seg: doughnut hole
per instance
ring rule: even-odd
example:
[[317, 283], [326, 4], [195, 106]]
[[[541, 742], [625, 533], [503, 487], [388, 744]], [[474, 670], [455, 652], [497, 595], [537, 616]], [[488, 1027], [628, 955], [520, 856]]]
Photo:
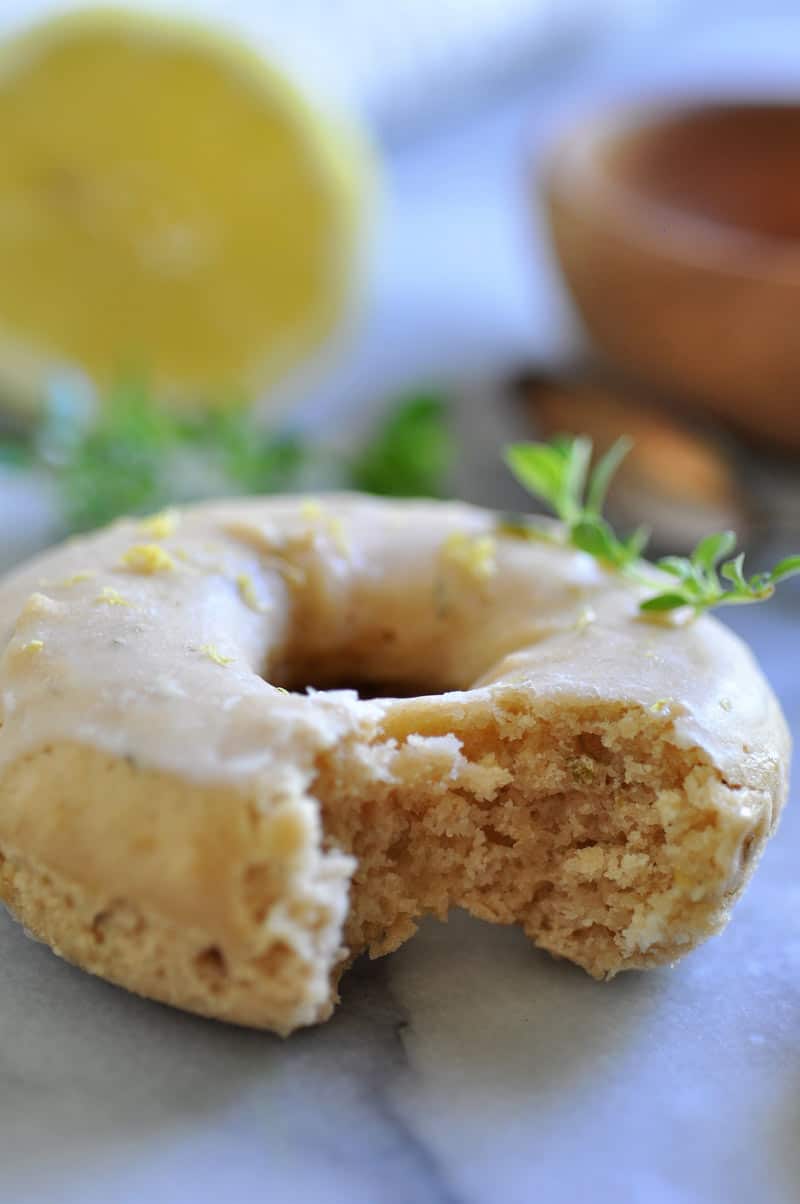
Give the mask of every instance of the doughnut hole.
[[361, 700], [414, 698], [441, 693], [439, 689], [431, 689], [423, 683], [414, 684], [401, 681], [383, 681], [348, 678], [322, 678], [318, 676], [313, 680], [307, 681], [297, 680], [292, 682], [291, 686], [284, 686], [289, 692], [304, 695], [312, 691], [334, 692], [343, 690], [354, 691]]

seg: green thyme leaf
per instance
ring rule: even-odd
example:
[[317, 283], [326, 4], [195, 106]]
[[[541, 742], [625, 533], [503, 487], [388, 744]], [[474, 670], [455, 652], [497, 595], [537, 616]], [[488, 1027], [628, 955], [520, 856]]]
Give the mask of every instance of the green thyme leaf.
[[720, 570], [721, 576], [726, 580], [731, 583], [735, 590], [741, 592], [746, 592], [748, 587], [743, 574], [744, 553], [740, 553], [739, 555], [723, 564]]
[[633, 441], [628, 436], [622, 436], [610, 447], [597, 463], [591, 475], [586, 501], [586, 509], [593, 514], [600, 515], [603, 509], [607, 493], [614, 475], [633, 445]]
[[571, 529], [571, 540], [575, 547], [599, 559], [613, 564], [617, 564], [618, 549], [616, 537], [607, 523], [603, 520], [591, 517], [583, 519], [575, 523]]
[[[715, 606], [760, 602], [770, 597], [779, 581], [800, 573], [800, 556], [786, 557], [771, 570], [744, 577], [744, 554], [730, 557], [736, 546], [736, 534], [730, 530], [711, 534], [700, 540], [690, 557], [666, 556], [654, 566], [642, 558], [649, 534], [643, 527], [621, 540], [600, 513], [614, 475], [633, 443], [626, 436], [616, 441], [589, 473], [592, 445], [586, 436], [572, 438], [560, 437], [547, 444], [536, 443], [516, 444], [506, 449], [506, 461], [515, 478], [539, 501], [545, 503], [564, 524], [566, 542], [655, 591], [640, 603], [642, 612], [665, 612], [689, 606], [697, 615]], [[668, 589], [657, 571], [671, 578]]]
[[791, 576], [800, 574], [800, 556], [790, 556], [780, 561], [772, 570], [769, 576], [772, 583], [775, 584]]
[[565, 459], [561, 447], [555, 444], [547, 445], [529, 443], [513, 445], [507, 451], [506, 458], [511, 471], [526, 490], [549, 505], [562, 520], [567, 521], [563, 501], [565, 482]]
[[633, 531], [627, 540], [623, 541], [626, 557], [626, 563], [632, 564], [641, 558], [642, 554], [650, 540], [651, 532], [649, 528], [645, 526], [640, 526]]
[[560, 451], [563, 458], [563, 482], [561, 490], [561, 506], [568, 521], [577, 522], [586, 511], [581, 501], [586, 487], [586, 481], [592, 454], [592, 441], [584, 436], [578, 436], [571, 440], [565, 438], [560, 441]]
[[71, 531], [80, 531], [103, 525], [119, 515], [160, 508], [169, 498], [163, 467], [174, 436], [169, 416], [154, 405], [144, 382], [137, 378], [120, 382], [113, 388], [95, 420], [87, 428], [83, 415], [66, 413], [59, 407], [48, 410], [35, 442], [41, 459], [49, 463], [61, 492], [66, 520]]
[[735, 548], [736, 542], [736, 534], [732, 531], [726, 531], [709, 535], [700, 541], [694, 550], [691, 557], [692, 564], [709, 574], [713, 572], [719, 562]]
[[454, 447], [447, 420], [447, 408], [442, 398], [424, 393], [402, 401], [389, 412], [349, 466], [349, 481], [353, 488], [380, 495], [406, 497], [441, 497], [445, 492], [447, 474], [452, 462]]
[[212, 410], [170, 410], [158, 403], [144, 376], [129, 376], [114, 385], [99, 405], [93, 405], [91, 397], [65, 382], [54, 382], [40, 423], [27, 437], [8, 436], [0, 445], [0, 462], [19, 467], [39, 466], [55, 480], [67, 527], [76, 532], [100, 526], [123, 514], [146, 513], [171, 503], [227, 493], [247, 494], [280, 492], [295, 487], [313, 485], [314, 470], [347, 484], [386, 495], [442, 495], [453, 450], [444, 401], [428, 395], [414, 397], [395, 406], [353, 461], [334, 457], [330, 450], [287, 434], [266, 430], [256, 421], [242, 399], [231, 399]]
[[641, 603], [640, 610], [647, 612], [661, 612], [671, 610], [688, 605], [687, 600], [683, 594], [675, 592], [674, 593], [666, 592], [661, 594], [657, 594]]
[[591, 440], [587, 436], [562, 437], [549, 444], [530, 443], [511, 445], [506, 451], [506, 461], [513, 474], [527, 491], [549, 506], [567, 527], [570, 541], [576, 547], [617, 568], [622, 568], [638, 560], [648, 540], [648, 532], [641, 527], [626, 540], [619, 538], [599, 512], [614, 472], [630, 448], [632, 442], [626, 438], [618, 440], [601, 459], [590, 476], [588, 474], [592, 450]]
[[676, 556], [667, 556], [658, 560], [657, 565], [663, 571], [682, 579], [686, 576], [687, 571], [691, 568], [690, 564], [684, 558]]

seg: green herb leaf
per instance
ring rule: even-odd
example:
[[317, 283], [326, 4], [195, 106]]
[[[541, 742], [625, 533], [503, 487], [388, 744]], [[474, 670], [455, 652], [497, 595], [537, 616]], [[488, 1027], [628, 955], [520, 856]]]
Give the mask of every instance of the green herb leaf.
[[677, 593], [664, 592], [653, 596], [640, 604], [640, 610], [647, 612], [662, 612], [672, 610], [689, 604], [683, 594]]
[[560, 446], [563, 459], [563, 480], [561, 486], [561, 507], [568, 521], [577, 522], [584, 513], [584, 507], [581, 500], [585, 490], [587, 476], [592, 454], [592, 442], [587, 436], [579, 436], [573, 439], [563, 439]]
[[587, 494], [586, 509], [593, 514], [600, 515], [603, 509], [607, 493], [613, 477], [624, 459], [633, 446], [633, 442], [628, 436], [621, 436], [613, 444], [597, 463], [592, 473]]
[[353, 488], [380, 495], [406, 497], [441, 497], [445, 491], [447, 474], [452, 463], [454, 447], [447, 420], [447, 407], [441, 398], [424, 393], [402, 401], [392, 409], [349, 466], [349, 480]]
[[791, 556], [782, 560], [774, 567], [769, 576], [771, 582], [775, 584], [785, 579], [794, 575], [800, 574], [800, 556]]
[[622, 568], [638, 560], [648, 539], [648, 532], [641, 527], [627, 539], [619, 539], [599, 512], [614, 473], [632, 444], [629, 439], [618, 440], [601, 459], [587, 481], [592, 449], [592, 442], [587, 436], [571, 437], [562, 436], [547, 444], [529, 443], [512, 445], [506, 449], [506, 461], [513, 474], [526, 490], [549, 506], [566, 526], [572, 545], [617, 568]]
[[730, 530], [707, 536], [698, 543], [691, 556], [692, 563], [707, 573], [711, 573], [719, 562], [735, 548], [736, 542], [736, 533]]
[[565, 520], [566, 516], [563, 512], [563, 502], [565, 471], [565, 458], [559, 446], [551, 446], [531, 443], [513, 445], [507, 449], [506, 458], [509, 467], [516, 478], [527, 491], [549, 505], [559, 517]]
[[571, 529], [571, 539], [574, 546], [598, 559], [605, 561], [611, 564], [617, 564], [618, 547], [617, 542], [612, 530], [604, 520], [595, 518], [584, 518], [573, 525]]
[[170, 417], [155, 406], [143, 381], [137, 378], [119, 382], [112, 390], [92, 425], [85, 427], [83, 416], [77, 413], [71, 418], [59, 407], [49, 411], [36, 438], [37, 450], [54, 472], [62, 495], [66, 519], [71, 530], [80, 532], [106, 523], [119, 515], [159, 508], [167, 499], [166, 482], [163, 478], [162, 467], [173, 437]]
[[[699, 541], [690, 557], [666, 556], [655, 566], [642, 559], [649, 533], [641, 527], [626, 539], [619, 539], [601, 513], [613, 476], [632, 444], [626, 436], [617, 441], [599, 461], [586, 481], [591, 457], [591, 441], [583, 436], [576, 438], [559, 437], [549, 444], [516, 444], [506, 449], [506, 461], [516, 479], [538, 500], [545, 503], [564, 524], [566, 542], [656, 591], [639, 604], [643, 612], [664, 612], [688, 606], [697, 614], [716, 606], [759, 602], [771, 596], [777, 582], [800, 572], [800, 556], [788, 556], [769, 572], [757, 573], [745, 579], [743, 554], [724, 560], [736, 547], [736, 534], [731, 531], [716, 532]], [[673, 579], [666, 590], [657, 570]]]
[[724, 563], [720, 569], [720, 573], [723, 578], [731, 583], [735, 590], [746, 593], [748, 586], [743, 574], [744, 553], [740, 553], [734, 558]]
[[660, 559], [657, 562], [658, 567], [663, 571], [682, 579], [686, 576], [687, 572], [691, 567], [688, 561], [684, 558], [676, 556], [668, 556]]
[[650, 529], [644, 526], [640, 526], [633, 531], [623, 545], [626, 553], [626, 563], [631, 564], [640, 559], [650, 539], [651, 533]]
[[52, 476], [60, 492], [66, 525], [73, 532], [98, 527], [123, 514], [143, 513], [161, 508], [167, 503], [223, 494], [271, 493], [298, 486], [301, 473], [304, 487], [308, 487], [315, 467], [325, 466], [325, 477], [381, 494], [435, 496], [442, 494], [453, 450], [444, 401], [427, 395], [413, 397], [394, 408], [352, 463], [322, 447], [313, 447], [296, 437], [263, 429], [241, 399], [232, 399], [214, 409], [172, 411], [159, 404], [144, 377], [129, 376], [113, 385], [100, 405], [93, 405], [91, 397], [66, 381], [55, 381], [41, 422], [28, 437], [0, 442], [0, 462], [21, 467], [37, 465]]

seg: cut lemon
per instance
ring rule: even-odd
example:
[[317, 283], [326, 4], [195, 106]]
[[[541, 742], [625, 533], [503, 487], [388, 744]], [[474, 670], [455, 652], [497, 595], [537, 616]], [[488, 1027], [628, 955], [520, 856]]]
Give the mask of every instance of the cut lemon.
[[315, 111], [283, 75], [244, 48], [191, 25], [119, 12], [99, 11], [53, 19], [9, 43], [0, 57], [0, 385], [7, 396], [28, 399], [41, 392], [48, 376], [66, 365], [82, 369], [100, 390], [125, 371], [145, 372], [161, 397], [226, 401], [233, 392], [262, 393], [319, 348], [348, 313], [358, 266], [371, 172], [369, 154], [360, 137]]

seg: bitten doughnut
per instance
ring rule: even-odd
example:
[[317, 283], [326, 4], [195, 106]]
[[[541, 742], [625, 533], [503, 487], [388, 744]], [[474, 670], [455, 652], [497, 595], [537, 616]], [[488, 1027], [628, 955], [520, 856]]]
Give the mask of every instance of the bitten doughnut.
[[330, 1015], [341, 970], [364, 949], [375, 957], [395, 949], [413, 933], [419, 916], [460, 907], [491, 922], [520, 924], [537, 946], [580, 965], [597, 978], [673, 960], [722, 927], [775, 825], [786, 791], [788, 736], [778, 705], [745, 646], [714, 619], [650, 621], [639, 614], [637, 588], [552, 539], [517, 538], [490, 513], [461, 504], [381, 501], [356, 495], [212, 503], [113, 526], [65, 544], [19, 570], [1, 585], [0, 892], [17, 919], [63, 957], [130, 990], [198, 1013], [285, 1033]]

